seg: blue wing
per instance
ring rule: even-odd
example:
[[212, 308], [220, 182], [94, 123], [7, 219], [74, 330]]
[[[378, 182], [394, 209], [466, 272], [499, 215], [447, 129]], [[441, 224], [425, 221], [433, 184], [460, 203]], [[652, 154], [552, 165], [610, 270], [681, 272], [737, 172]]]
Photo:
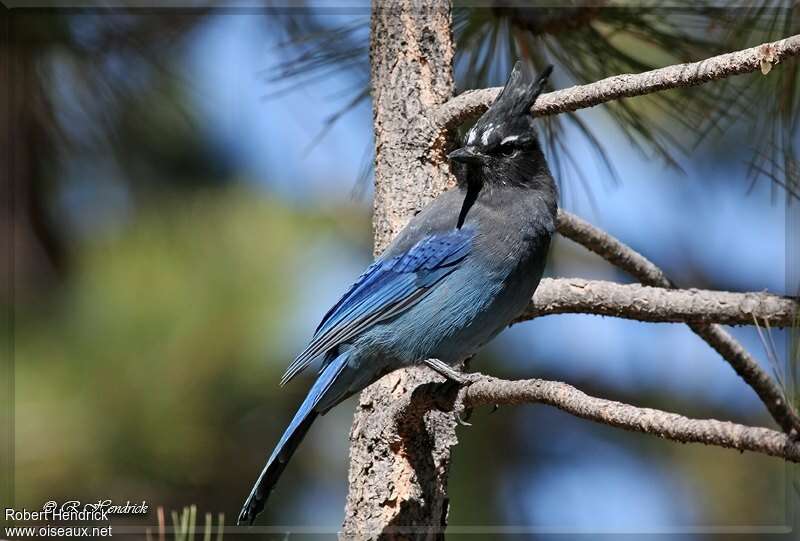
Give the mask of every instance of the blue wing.
[[420, 301], [443, 278], [454, 270], [459, 262], [469, 253], [475, 231], [469, 227], [456, 230], [426, 236], [405, 252], [390, 258], [382, 257], [370, 266], [327, 313], [318, 327], [310, 344], [289, 366], [281, 381], [282, 386], [308, 366], [315, 357], [351, 339], [377, 323], [398, 315]]

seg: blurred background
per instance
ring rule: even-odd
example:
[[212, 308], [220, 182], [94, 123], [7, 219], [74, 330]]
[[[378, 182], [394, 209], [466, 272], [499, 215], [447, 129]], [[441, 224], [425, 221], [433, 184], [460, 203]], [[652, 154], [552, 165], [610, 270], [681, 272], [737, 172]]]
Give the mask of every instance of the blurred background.
[[[170, 510], [189, 504], [233, 519], [264, 461], [308, 388], [308, 376], [282, 389], [276, 384], [289, 361], [302, 349], [322, 315], [371, 260], [371, 110], [368, 96], [367, 9], [230, 9], [209, 6], [193, 9], [2, 10], [6, 69], [0, 91], [12, 106], [0, 112], [12, 129], [0, 140], [9, 163], [0, 226], [14, 244], [3, 255], [3, 275], [14, 287], [1, 298], [11, 316], [2, 332], [13, 356], [15, 482], [13, 496], [17, 508], [39, 509], [45, 500], [139, 500]], [[798, 208], [798, 62], [786, 60], [772, 71], [544, 119], [541, 132], [566, 208], [608, 231], [655, 261], [681, 286], [796, 295], [787, 278], [787, 216]], [[694, 445], [680, 445], [583, 421], [542, 405], [476, 411], [472, 427], [460, 428], [450, 484], [452, 532], [494, 525], [538, 532], [675, 533], [780, 530], [791, 521], [792, 471], [777, 459]], [[502, 85], [514, 59], [556, 64], [555, 88], [703, 57], [798, 33], [797, 7], [708, 8], [678, 3], [669, 8], [623, 8], [590, 3], [560, 8], [461, 8], [454, 11], [458, 89]], [[540, 377], [566, 381], [591, 394], [694, 416], [774, 426], [756, 396], [713, 351], [686, 327], [565, 314], [520, 324], [501, 334], [472, 364], [474, 369], [508, 378]], [[345, 500], [351, 400], [317, 422], [258, 522], [262, 524], [332, 533], [341, 525]], [[559, 237], [551, 253], [547, 275], [631, 281], [597, 257]], [[754, 328], [730, 329], [789, 388], [796, 373], [770, 360]], [[788, 357], [788, 333], [772, 330], [780, 359]], [[154, 524], [153, 514], [119, 524]]]

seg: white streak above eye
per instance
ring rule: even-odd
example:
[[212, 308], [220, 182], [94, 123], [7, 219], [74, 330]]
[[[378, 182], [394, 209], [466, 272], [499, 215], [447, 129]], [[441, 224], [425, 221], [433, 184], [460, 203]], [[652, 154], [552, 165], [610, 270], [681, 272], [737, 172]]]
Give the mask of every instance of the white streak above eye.
[[481, 141], [483, 145], [488, 145], [490, 135], [494, 130], [494, 126], [492, 125], [491, 124], [483, 134], [481, 138]]
[[474, 143], [474, 142], [476, 138], [476, 134], [474, 130], [470, 130], [470, 131], [467, 136], [467, 143], [470, 144]]
[[500, 144], [503, 145], [517, 140], [520, 137], [517, 135], [512, 135], [506, 137], [502, 140]]

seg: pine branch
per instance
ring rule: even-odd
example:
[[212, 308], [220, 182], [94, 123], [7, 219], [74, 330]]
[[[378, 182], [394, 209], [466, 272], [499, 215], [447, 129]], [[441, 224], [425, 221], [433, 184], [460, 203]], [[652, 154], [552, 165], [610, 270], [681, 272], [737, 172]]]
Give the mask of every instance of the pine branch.
[[800, 443], [788, 435], [774, 430], [709, 419], [691, 419], [678, 414], [649, 408], [640, 408], [627, 404], [591, 396], [566, 383], [534, 379], [513, 381], [503, 380], [479, 374], [471, 374], [472, 382], [463, 390], [463, 406], [470, 407], [481, 405], [509, 405], [533, 403], [541, 403], [553, 406], [578, 417], [631, 431], [640, 432], [683, 443], [697, 443], [760, 453], [794, 462], [800, 462]]
[[[718, 325], [692, 322], [688, 326], [722, 356], [757, 394], [780, 427], [788, 434], [793, 437], [800, 435], [800, 418], [785, 398], [782, 390], [760, 366], [756, 360], [727, 332]], [[607, 233], [598, 229], [570, 213], [559, 211], [558, 231], [564, 236], [586, 247], [619, 268], [629, 273], [644, 285], [665, 288], [674, 288], [673, 284], [660, 269], [643, 256]]]
[[648, 322], [690, 323], [697, 324], [752, 325], [756, 319], [759, 323], [766, 321], [773, 327], [791, 327], [798, 309], [798, 300], [762, 292], [741, 293], [692, 289], [669, 289], [632, 284], [621, 284], [604, 281], [592, 281], [576, 278], [563, 279], [543, 279], [536, 291], [531, 302], [517, 321], [522, 321], [553, 314], [579, 313], [609, 316]]
[[[715, 56], [699, 62], [677, 64], [637, 74], [625, 74], [609, 77], [593, 83], [558, 90], [539, 96], [533, 108], [534, 115], [541, 116], [573, 111], [624, 98], [649, 94], [668, 89], [692, 86], [760, 70], [766, 71], [785, 58], [800, 55], [800, 35], [794, 35], [781, 40], [734, 52]], [[492, 103], [501, 89], [496, 87], [465, 92], [441, 105], [435, 112], [434, 119], [441, 130], [449, 130], [456, 127], [464, 121], [480, 114]]]

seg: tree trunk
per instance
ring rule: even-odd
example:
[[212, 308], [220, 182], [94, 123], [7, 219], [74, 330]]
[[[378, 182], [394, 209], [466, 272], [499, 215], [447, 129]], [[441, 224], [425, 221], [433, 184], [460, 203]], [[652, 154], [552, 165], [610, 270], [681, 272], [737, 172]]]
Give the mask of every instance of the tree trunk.
[[[453, 91], [452, 63], [451, 4], [444, 1], [418, 3], [407, 0], [401, 2], [374, 2], [371, 19], [371, 83], [376, 151], [374, 221], [375, 253], [381, 252], [412, 216], [451, 183], [446, 157], [446, 139], [429, 120], [435, 108], [450, 98]], [[432, 372], [421, 367], [392, 372], [361, 393], [351, 432], [349, 487], [343, 530], [346, 539], [432, 539], [442, 536], [448, 513], [447, 484], [450, 449], [456, 442], [454, 415], [431, 408], [421, 393], [412, 394], [419, 386], [432, 382]]]

